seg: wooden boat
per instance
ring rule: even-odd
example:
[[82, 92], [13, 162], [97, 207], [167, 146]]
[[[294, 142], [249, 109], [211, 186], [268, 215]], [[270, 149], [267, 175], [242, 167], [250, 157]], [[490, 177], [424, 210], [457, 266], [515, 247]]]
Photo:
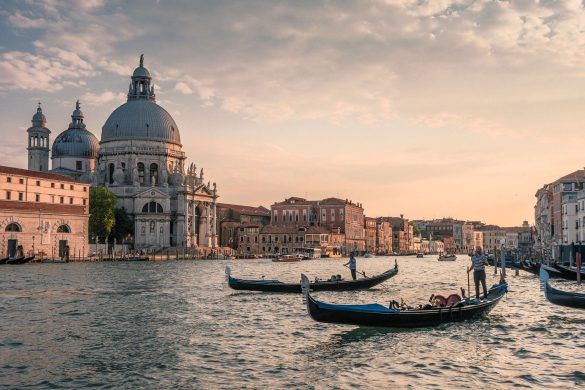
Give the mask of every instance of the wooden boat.
[[[395, 276], [398, 272], [397, 262], [394, 267], [384, 273], [371, 277], [367, 277], [355, 280], [318, 280], [310, 283], [311, 289], [315, 291], [345, 291], [367, 289], [375, 286]], [[267, 292], [290, 293], [301, 293], [301, 283], [284, 283], [278, 280], [250, 280], [234, 278], [231, 275], [231, 270], [228, 265], [225, 270], [229, 287], [236, 290], [260, 291]]]
[[542, 264], [530, 261], [521, 261], [520, 264], [521, 269], [525, 271], [533, 274], [538, 275], [540, 271], [541, 265]]
[[133, 257], [129, 257], [121, 259], [121, 260], [128, 261], [149, 261], [149, 257], [147, 256], [131, 256]]
[[[572, 267], [559, 264], [554, 264], [554, 268], [560, 273], [559, 277], [569, 280], [577, 280], [577, 271], [576, 267]], [[581, 276], [581, 280], [585, 280], [585, 269], [581, 268], [580, 271]]]
[[371, 253], [368, 252], [364, 254], [364, 258], [371, 258], [376, 257]]
[[424, 254], [422, 253], [417, 253], [416, 256], [416, 258], [423, 258], [424, 256]]
[[300, 262], [302, 259], [299, 257], [294, 256], [290, 255], [286, 255], [279, 258], [272, 259], [272, 262]]
[[556, 268], [542, 264], [540, 268], [540, 269], [544, 269], [549, 275], [551, 277], [561, 278], [562, 276], [561, 272], [556, 269]]
[[10, 264], [15, 265], [20, 264], [24, 264], [29, 262], [35, 258], [35, 255], [32, 255], [32, 256], [16, 258], [7, 260], [6, 264]]
[[581, 309], [585, 309], [585, 294], [583, 293], [563, 291], [555, 288], [550, 285], [548, 272], [543, 268], [541, 268], [540, 273], [540, 278], [544, 285], [544, 293], [547, 300], [552, 303], [557, 305]]
[[0, 264], [6, 264], [6, 263], [9, 259], [9, 257], [5, 257], [5, 258], [0, 259]]
[[440, 255], [438, 259], [438, 261], [455, 261], [457, 258], [457, 256], [453, 254], [449, 254], [451, 255]]
[[367, 326], [402, 328], [410, 328], [435, 326], [443, 323], [456, 322], [474, 319], [487, 315], [497, 304], [507, 291], [507, 284], [496, 285], [489, 290], [486, 299], [479, 300], [475, 298], [462, 301], [450, 306], [418, 309], [399, 309], [391, 308], [378, 304], [352, 305], [339, 305], [325, 303], [317, 300], [310, 295], [306, 277], [304, 277], [303, 293], [306, 299], [308, 313], [314, 320], [319, 322]]

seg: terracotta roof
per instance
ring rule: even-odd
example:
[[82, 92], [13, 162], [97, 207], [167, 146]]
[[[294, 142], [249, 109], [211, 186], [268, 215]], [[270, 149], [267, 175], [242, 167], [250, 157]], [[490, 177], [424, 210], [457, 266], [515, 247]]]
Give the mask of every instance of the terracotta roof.
[[84, 184], [86, 184], [82, 182], [71, 178], [71, 177], [53, 173], [47, 172], [42, 172], [34, 171], [26, 169], [4, 166], [0, 165], [0, 173], [11, 175], [16, 175], [21, 176], [38, 178], [59, 181], [63, 181]]
[[85, 206], [79, 205], [54, 204], [52, 203], [37, 203], [13, 201], [0, 200], [0, 210], [14, 210], [18, 211], [41, 212], [48, 212], [56, 214], [85, 214]]
[[242, 214], [249, 214], [265, 216], [270, 216], [270, 210], [262, 206], [251, 206], [239, 205], [223, 203], [217, 203], [217, 207], [219, 207], [231, 209]]
[[573, 172], [562, 177], [555, 181], [555, 183], [558, 182], [566, 180], [575, 180], [582, 179], [582, 181], [585, 177], [585, 169], [581, 169]]

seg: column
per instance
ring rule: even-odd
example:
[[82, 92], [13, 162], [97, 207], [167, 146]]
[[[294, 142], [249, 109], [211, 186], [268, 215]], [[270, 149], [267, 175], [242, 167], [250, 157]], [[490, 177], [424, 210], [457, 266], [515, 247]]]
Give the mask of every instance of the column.
[[213, 229], [212, 240], [212, 244], [213, 248], [218, 246], [218, 241], [217, 222], [217, 214], [216, 201], [214, 198], [213, 205]]

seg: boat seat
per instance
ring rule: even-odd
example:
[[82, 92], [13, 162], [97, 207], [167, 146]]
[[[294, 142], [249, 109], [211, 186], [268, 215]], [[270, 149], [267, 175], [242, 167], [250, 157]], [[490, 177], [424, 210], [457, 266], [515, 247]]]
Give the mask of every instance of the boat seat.
[[456, 305], [457, 303], [461, 301], [461, 297], [458, 294], [454, 293], [445, 298], [444, 296], [440, 295], [436, 295], [431, 297], [431, 299], [436, 307], [448, 307]]

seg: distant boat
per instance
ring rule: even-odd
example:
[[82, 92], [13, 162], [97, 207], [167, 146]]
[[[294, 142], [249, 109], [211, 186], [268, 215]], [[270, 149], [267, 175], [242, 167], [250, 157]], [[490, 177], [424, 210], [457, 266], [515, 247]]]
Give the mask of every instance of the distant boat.
[[449, 254], [451, 255], [440, 255], [438, 259], [438, 261], [455, 261], [457, 258], [457, 256], [453, 254]]
[[416, 258], [424, 258], [424, 254], [422, 253], [417, 253], [416, 256]]
[[10, 264], [15, 265], [20, 264], [24, 264], [29, 262], [35, 258], [35, 255], [32, 255], [32, 256], [16, 258], [7, 260], [6, 264]]
[[376, 257], [371, 253], [368, 252], [364, 254], [364, 258], [371, 258]]
[[300, 262], [302, 259], [300, 257], [289, 255], [285, 255], [279, 258], [272, 259], [272, 262]]

